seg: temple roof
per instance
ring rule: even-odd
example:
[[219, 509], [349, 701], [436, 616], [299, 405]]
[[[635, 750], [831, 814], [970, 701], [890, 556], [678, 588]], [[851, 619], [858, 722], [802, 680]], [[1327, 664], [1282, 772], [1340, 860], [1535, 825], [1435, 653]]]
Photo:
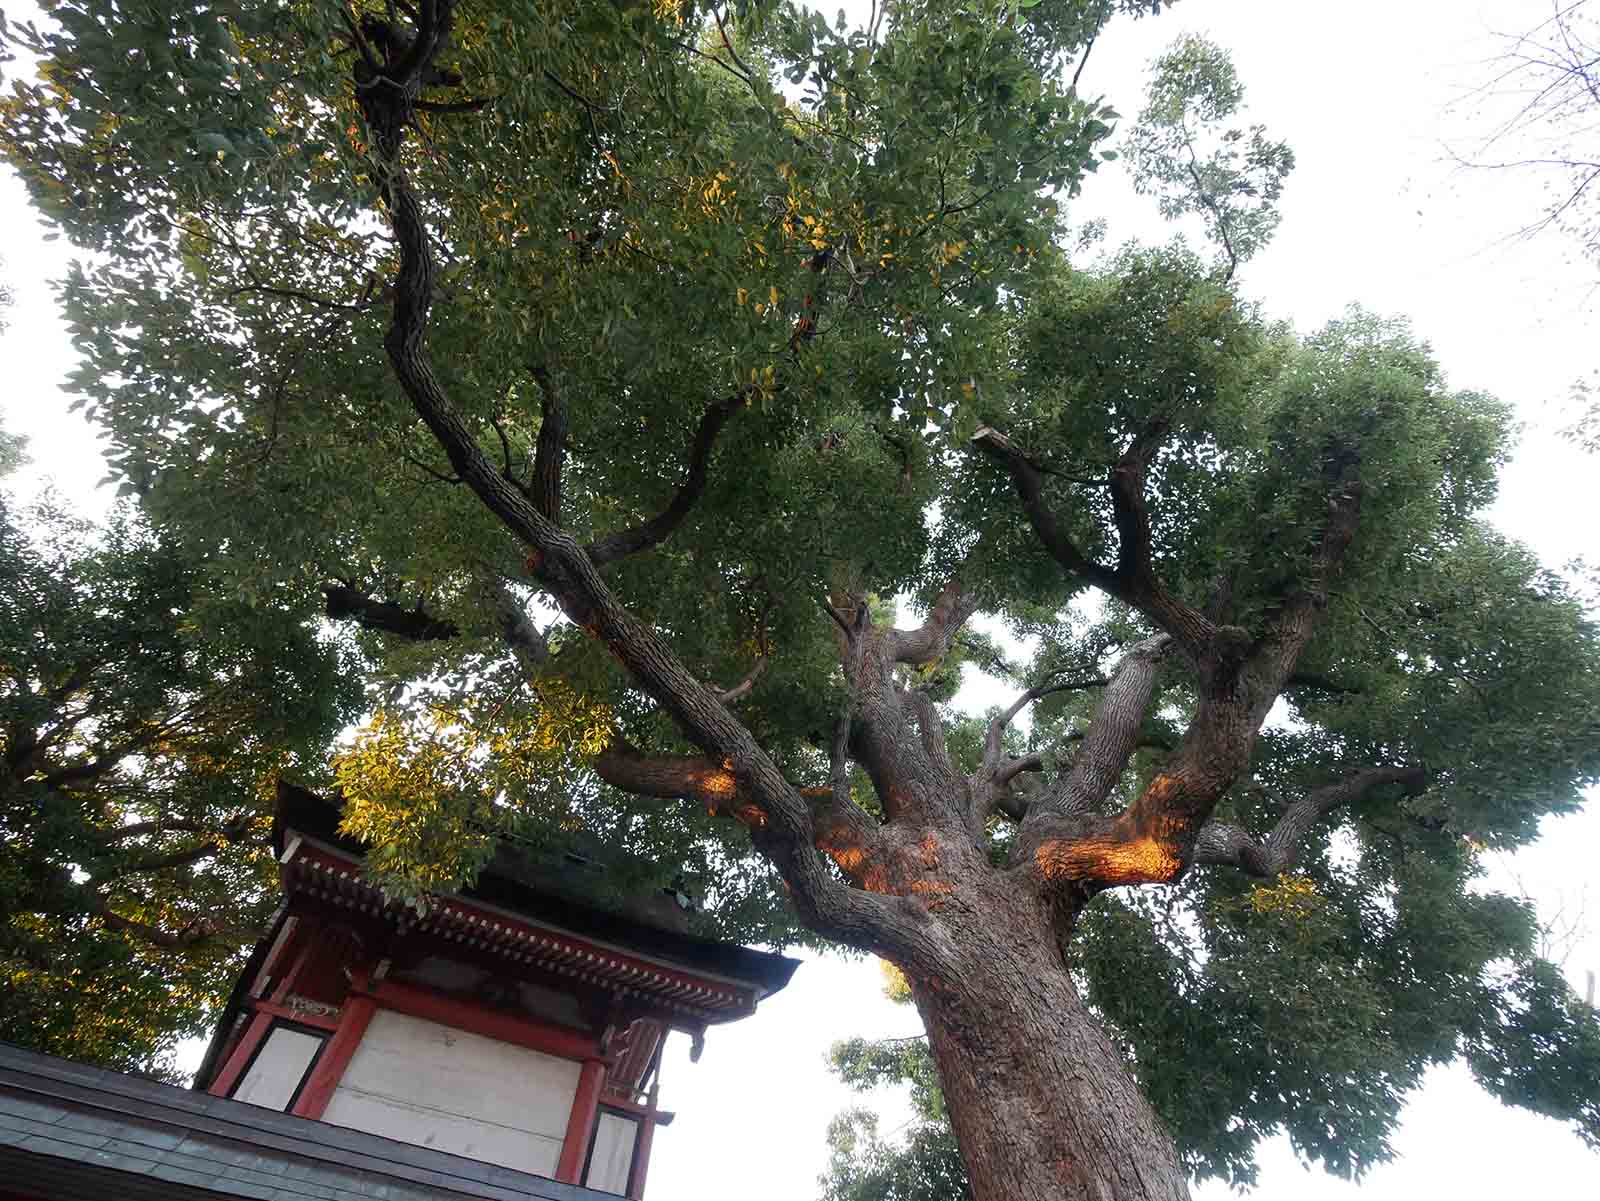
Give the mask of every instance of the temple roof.
[[[627, 950], [633, 950], [686, 969], [735, 981], [764, 997], [785, 987], [799, 962], [780, 955], [689, 934], [683, 930], [678, 909], [666, 895], [622, 901], [621, 912], [605, 909], [605, 903], [618, 904], [592, 881], [605, 867], [595, 859], [574, 863], [565, 854], [513, 851], [503, 848], [480, 873], [475, 884], [457, 894], [463, 901], [484, 903], [508, 914]], [[367, 848], [339, 832], [340, 813], [336, 806], [320, 795], [285, 781], [279, 782], [273, 837], [280, 863], [294, 833], [310, 838], [361, 860]]]

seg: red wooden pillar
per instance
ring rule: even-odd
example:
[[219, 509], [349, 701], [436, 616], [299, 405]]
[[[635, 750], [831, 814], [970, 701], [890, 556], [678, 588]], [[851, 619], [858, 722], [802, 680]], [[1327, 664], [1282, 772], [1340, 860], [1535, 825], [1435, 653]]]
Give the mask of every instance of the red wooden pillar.
[[555, 1177], [560, 1182], [579, 1184], [597, 1116], [598, 1104], [606, 1073], [606, 1062], [600, 1059], [592, 1058], [584, 1061]]
[[375, 1000], [368, 994], [352, 992], [342, 1009], [338, 1027], [323, 1050], [291, 1111], [294, 1115], [312, 1119], [321, 1118], [377, 1008]]
[[272, 1023], [272, 1015], [265, 1012], [256, 1012], [243, 1035], [238, 1041], [222, 1069], [214, 1078], [208, 1091], [211, 1095], [223, 1097], [229, 1096]]

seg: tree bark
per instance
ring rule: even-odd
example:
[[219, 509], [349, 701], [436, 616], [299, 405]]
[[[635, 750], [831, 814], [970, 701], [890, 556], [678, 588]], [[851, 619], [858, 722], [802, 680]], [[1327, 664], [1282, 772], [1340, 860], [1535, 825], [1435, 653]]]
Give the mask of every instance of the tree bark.
[[953, 957], [943, 972], [905, 971], [924, 1022], [975, 1201], [1187, 1201], [1190, 1192], [1171, 1136], [1141, 1092], [1123, 1060], [1081, 998], [1061, 960], [1047, 902], [1003, 876], [991, 875], [947, 896], [937, 910], [944, 951]]

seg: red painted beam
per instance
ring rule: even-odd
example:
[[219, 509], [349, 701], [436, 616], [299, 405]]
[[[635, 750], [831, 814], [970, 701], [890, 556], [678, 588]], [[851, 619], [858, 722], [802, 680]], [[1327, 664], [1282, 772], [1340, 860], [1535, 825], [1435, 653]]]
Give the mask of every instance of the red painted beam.
[[411, 985], [385, 980], [370, 992], [381, 1007], [563, 1058], [578, 1060], [598, 1059], [598, 1040], [593, 1036], [538, 1020], [530, 1016], [497, 1011], [481, 1005], [459, 1000]]
[[292, 1023], [332, 1032], [337, 1030], [340, 1024], [340, 1017], [311, 1013], [266, 1001], [255, 1001], [252, 1008], [258, 1013], [266, 1013]]

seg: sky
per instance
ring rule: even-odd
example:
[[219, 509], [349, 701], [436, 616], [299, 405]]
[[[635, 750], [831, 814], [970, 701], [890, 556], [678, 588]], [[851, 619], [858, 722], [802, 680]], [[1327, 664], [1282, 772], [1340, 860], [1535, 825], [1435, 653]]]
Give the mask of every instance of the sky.
[[[1533, 27], [1549, 13], [1548, 0], [1345, 0], [1340, 4], [1294, 5], [1278, 0], [1184, 0], [1158, 19], [1114, 24], [1096, 44], [1081, 86], [1134, 114], [1148, 62], [1180, 33], [1202, 32], [1232, 52], [1252, 116], [1294, 148], [1298, 161], [1282, 201], [1283, 223], [1273, 245], [1240, 271], [1242, 291], [1305, 332], [1356, 303], [1379, 313], [1407, 315], [1433, 347], [1453, 386], [1488, 391], [1516, 405], [1525, 431], [1492, 515], [1502, 530], [1531, 544], [1551, 567], [1599, 553], [1600, 463], [1561, 440], [1571, 386], [1600, 370], [1600, 268], [1557, 235], [1517, 239], [1543, 200], [1542, 181], [1525, 173], [1472, 171], [1458, 166], [1509, 99], [1476, 92], [1495, 73], [1506, 35]], [[700, 1064], [687, 1062], [687, 1039], [675, 1038], [663, 1069], [663, 1104], [679, 1117], [658, 1135], [650, 1172], [649, 1201], [810, 1201], [826, 1159], [825, 1127], [838, 1109], [862, 1101], [827, 1075], [824, 1056], [835, 1038], [917, 1034], [915, 1011], [885, 1001], [875, 963], [832, 956], [808, 958], [791, 985], [746, 1022], [711, 1031]], [[1459, 1065], [1432, 1072], [1405, 1113], [1394, 1162], [1370, 1172], [1359, 1187], [1301, 1167], [1283, 1139], [1264, 1147], [1259, 1197], [1391, 1201], [1439, 1194], [1466, 1201], [1578, 1188], [1600, 1178], [1600, 1160], [1561, 1124], [1494, 1103]], [[62, 277], [70, 254], [63, 242], [45, 242], [14, 177], [0, 171], [0, 255], [18, 300], [0, 344], [0, 423], [31, 436], [35, 464], [15, 482], [28, 491], [49, 480], [88, 512], [104, 510], [110, 490], [94, 491], [104, 471], [91, 431], [68, 413], [62, 382], [77, 361], [56, 312], [51, 282]], [[1565, 946], [1569, 979], [1581, 993], [1587, 969], [1600, 969], [1599, 803], [1582, 813], [1545, 822], [1540, 842], [1491, 866], [1491, 884], [1532, 895], [1544, 915], [1574, 927]], [[1073, 218], [1105, 217], [1112, 245], [1127, 239], [1164, 240], [1171, 232], [1114, 167], [1089, 181]], [[892, 1096], [873, 1096], [891, 1130], [905, 1117], [904, 1105]], [[1228, 1195], [1214, 1183], [1196, 1190], [1207, 1201]], [[8, 8], [12, 20], [32, 15], [19, 3]]]

